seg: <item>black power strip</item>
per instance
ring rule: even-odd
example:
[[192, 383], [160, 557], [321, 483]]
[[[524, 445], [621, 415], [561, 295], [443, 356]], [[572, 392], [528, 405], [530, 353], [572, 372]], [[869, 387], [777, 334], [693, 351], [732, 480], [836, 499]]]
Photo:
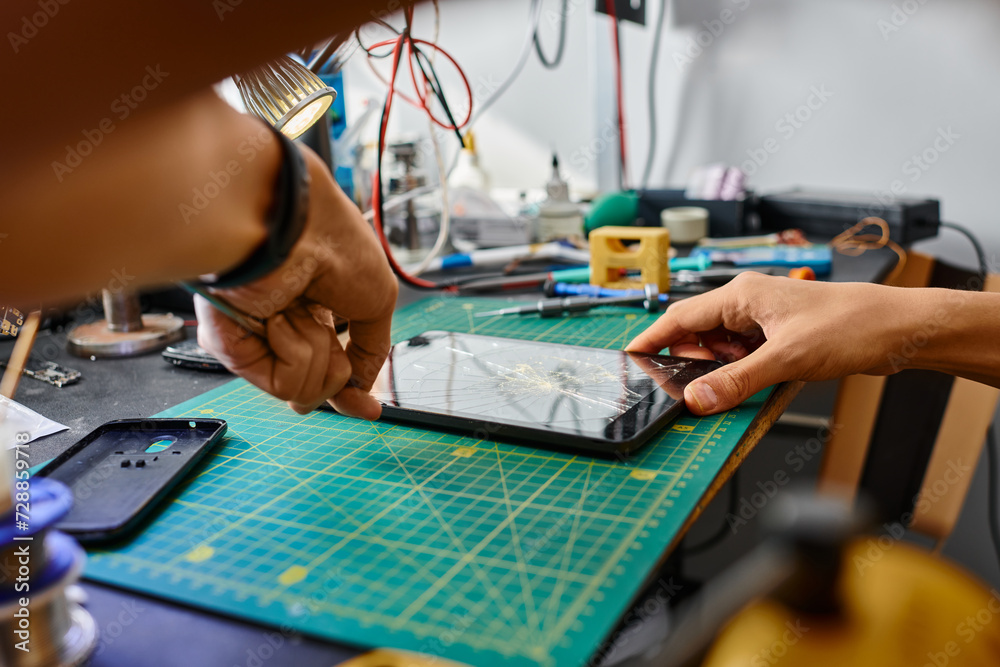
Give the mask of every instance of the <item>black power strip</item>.
[[867, 217], [883, 218], [889, 226], [891, 239], [902, 245], [909, 245], [916, 241], [937, 236], [941, 219], [939, 200], [915, 197], [889, 196], [831, 191], [797, 189], [786, 192], [761, 196], [757, 208], [762, 230], [782, 230], [795, 227], [815, 236], [834, 237]]

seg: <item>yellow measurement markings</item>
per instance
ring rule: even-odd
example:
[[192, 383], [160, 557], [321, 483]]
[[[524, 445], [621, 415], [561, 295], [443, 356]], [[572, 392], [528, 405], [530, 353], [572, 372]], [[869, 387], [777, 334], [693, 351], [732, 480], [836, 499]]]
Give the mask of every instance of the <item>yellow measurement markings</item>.
[[212, 547], [205, 545], [200, 545], [186, 554], [184, 559], [193, 563], [198, 563], [203, 562], [209, 559], [214, 555], [215, 551]]
[[309, 572], [309, 570], [304, 567], [298, 565], [294, 565], [285, 570], [278, 578], [279, 583], [285, 586], [290, 586], [305, 579]]

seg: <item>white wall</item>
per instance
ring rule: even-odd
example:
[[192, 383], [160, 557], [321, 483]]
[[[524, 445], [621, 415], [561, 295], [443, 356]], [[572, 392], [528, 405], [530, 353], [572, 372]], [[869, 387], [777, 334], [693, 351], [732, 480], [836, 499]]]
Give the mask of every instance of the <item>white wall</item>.
[[[1000, 232], [994, 211], [1000, 135], [1000, 0], [676, 0], [680, 26], [670, 22], [660, 49], [659, 102], [660, 143], [652, 185], [683, 183], [693, 166], [716, 161], [740, 164], [772, 138], [777, 149], [756, 171], [751, 183], [763, 192], [798, 185], [880, 192], [902, 186], [908, 194], [941, 197], [945, 218], [966, 224], [979, 234], [989, 254], [1000, 254]], [[533, 57], [519, 80], [477, 126], [482, 157], [498, 186], [536, 187], [548, 177], [547, 154], [555, 146], [579, 189], [598, 184], [598, 161], [614, 158], [601, 137], [608, 130], [608, 83], [597, 61], [608, 56], [607, 19], [593, 15], [592, 0], [571, 0], [566, 62], [555, 72], [544, 70]], [[527, 22], [528, 0], [443, 0], [441, 41], [464, 66], [481, 94], [505, 76], [521, 46]], [[630, 172], [637, 181], [648, 147], [646, 80], [652, 27], [623, 26]], [[347, 69], [350, 105], [370, 94], [380, 101], [384, 91], [358, 57]], [[942, 239], [919, 247], [957, 262], [970, 263], [973, 257], [964, 239], [946, 230]], [[814, 87], [833, 94], [817, 108], [799, 128], [779, 121], [808, 101]], [[543, 22], [548, 50], [554, 49], [559, 0], [545, 0]], [[398, 132], [424, 130], [418, 114], [401, 112], [393, 128]], [[712, 35], [701, 21], [719, 18], [725, 8], [732, 12], [721, 34]], [[420, 34], [431, 33], [430, 6], [418, 8]], [[950, 130], [954, 140], [935, 156], [936, 137]], [[936, 161], [924, 169], [911, 160], [926, 150]], [[691, 44], [700, 35], [704, 47], [700, 53]], [[893, 5], [913, 12], [893, 15]], [[655, 19], [658, 3], [653, 0], [650, 19]], [[681, 67], [678, 58], [695, 56]]]
[[[519, 188], [542, 187], [550, 174], [551, 151], [554, 147], [568, 164], [568, 156], [591, 142], [597, 122], [594, 111], [592, 65], [588, 61], [590, 35], [586, 24], [592, 20], [588, 0], [572, 0], [565, 62], [559, 70], [545, 70], [533, 54], [517, 81], [476, 124], [475, 131], [481, 159], [491, 173], [494, 185]], [[463, 67], [473, 87], [475, 109], [508, 75], [524, 43], [529, 17], [529, 0], [444, 0], [441, 4], [441, 44]], [[380, 106], [386, 92], [359, 55], [350, 61], [345, 71], [349, 120], [364, 97], [371, 96]], [[394, 106], [390, 134], [396, 137], [428, 132], [424, 116], [403, 104]], [[558, 23], [558, 1], [547, 0], [541, 19], [546, 31], [548, 54], [554, 53]], [[414, 35], [429, 38], [433, 33], [433, 12], [429, 3], [418, 7]], [[437, 64], [450, 100], [462, 98], [462, 91], [451, 71], [439, 58]], [[596, 187], [595, 172], [589, 164], [572, 174], [577, 186]], [[384, 38], [386, 32], [370, 27], [362, 39]], [[449, 151], [453, 151], [458, 141], [452, 136], [444, 136]], [[392, 23], [402, 25], [397, 16]], [[380, 70], [388, 72], [388, 62]], [[374, 122], [369, 136], [374, 137]]]
[[[753, 175], [754, 184], [763, 191], [798, 184], [886, 193], [897, 180], [909, 194], [941, 197], [945, 219], [969, 225], [981, 238], [989, 255], [1000, 252], [1000, 228], [997, 224], [996, 183], [1000, 153], [1000, 41], [1000, 2], [989, 0], [913, 0], [892, 2], [879, 0], [750, 0], [746, 10], [688, 67], [688, 113], [673, 175], [681, 178], [696, 164], [715, 160], [740, 163], [772, 136], [781, 148]], [[805, 102], [812, 87], [825, 87], [833, 96], [798, 129], [775, 125]], [[958, 261], [972, 261], [965, 239], [945, 230], [941, 240], [920, 245], [921, 249]], [[926, 152], [936, 163], [919, 165], [912, 157]], [[952, 145], [942, 139], [934, 148], [939, 133], [951, 130]], [[675, 31], [669, 52], [679, 47]], [[734, 0], [721, 0], [721, 6], [734, 6]], [[681, 75], [670, 63], [671, 76]]]

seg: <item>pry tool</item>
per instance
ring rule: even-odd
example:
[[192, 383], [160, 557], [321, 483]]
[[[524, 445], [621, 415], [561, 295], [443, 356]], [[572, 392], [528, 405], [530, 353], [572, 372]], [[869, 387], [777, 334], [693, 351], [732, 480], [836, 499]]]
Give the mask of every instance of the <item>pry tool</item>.
[[218, 310], [255, 335], [267, 339], [266, 326], [263, 320], [247, 314], [231, 306], [228, 302], [204, 288], [191, 283], [181, 282], [180, 286], [189, 292], [203, 297]]

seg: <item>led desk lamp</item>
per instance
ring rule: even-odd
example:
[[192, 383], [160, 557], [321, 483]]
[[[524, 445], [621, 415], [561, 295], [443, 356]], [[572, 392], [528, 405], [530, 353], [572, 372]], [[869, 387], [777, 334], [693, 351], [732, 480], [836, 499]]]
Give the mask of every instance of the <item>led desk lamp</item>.
[[292, 139], [297, 138], [325, 114], [336, 97], [336, 92], [309, 69], [286, 56], [281, 56], [271, 62], [234, 77], [244, 103], [248, 111]]

